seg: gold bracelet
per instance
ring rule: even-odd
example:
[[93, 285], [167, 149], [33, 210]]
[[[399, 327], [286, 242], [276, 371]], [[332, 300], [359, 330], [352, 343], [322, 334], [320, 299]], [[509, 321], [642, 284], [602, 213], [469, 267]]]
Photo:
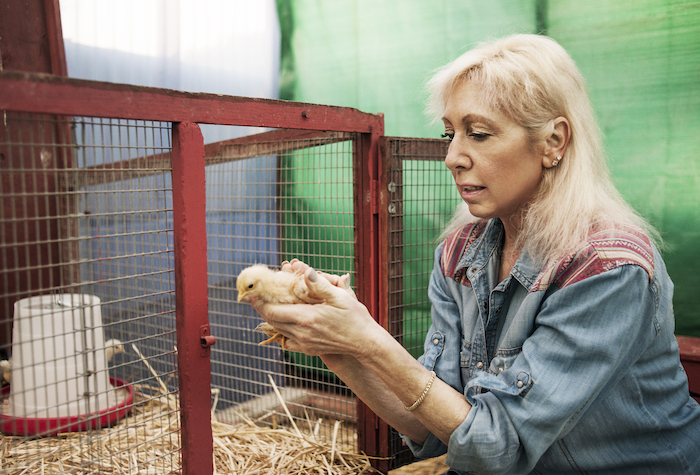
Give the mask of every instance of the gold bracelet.
[[437, 374], [433, 371], [431, 371], [431, 375], [430, 379], [421, 395], [412, 405], [403, 407], [407, 411], [412, 411], [419, 407], [423, 401], [429, 391], [434, 380]]

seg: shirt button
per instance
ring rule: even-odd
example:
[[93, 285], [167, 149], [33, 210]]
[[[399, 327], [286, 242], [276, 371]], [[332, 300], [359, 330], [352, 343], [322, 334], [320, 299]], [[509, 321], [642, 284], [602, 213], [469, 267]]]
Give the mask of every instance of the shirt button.
[[523, 381], [518, 381], [516, 385], [518, 388], [522, 388], [524, 385]]
[[482, 369], [484, 365], [483, 362], [478, 362], [476, 366], [478, 369]]
[[437, 338], [436, 338], [433, 340], [433, 344], [436, 345], [440, 344], [439, 343], [439, 339]]
[[473, 274], [474, 273], [476, 273], [477, 269], [476, 267], [471, 267], [469, 270], [469, 272]]

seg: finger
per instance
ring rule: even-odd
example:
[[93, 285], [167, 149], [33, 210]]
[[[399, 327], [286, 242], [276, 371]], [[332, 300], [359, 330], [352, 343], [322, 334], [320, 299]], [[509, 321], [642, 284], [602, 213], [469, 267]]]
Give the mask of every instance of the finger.
[[298, 345], [294, 340], [290, 340], [291, 339], [285, 339], [285, 344], [284, 349], [288, 351], [296, 352], [300, 352], [300, 350]]
[[251, 305], [251, 306], [255, 307], [256, 303], [257, 299], [258, 300], [256, 296], [251, 296], [250, 295], [243, 297], [240, 301], [240, 302]]
[[298, 322], [300, 317], [299, 310], [303, 304], [293, 305], [286, 304], [268, 303], [263, 302], [258, 299], [251, 301], [251, 305], [266, 322], [274, 326], [277, 331], [284, 333], [289, 336], [281, 327], [284, 323], [290, 323], [294, 324]]
[[296, 259], [293, 259], [290, 263], [292, 271], [301, 274], [307, 271], [310, 267], [305, 263]]
[[357, 297], [354, 291], [350, 285], [350, 275], [349, 273], [340, 277], [338, 287], [345, 289], [353, 298], [357, 299]]
[[[346, 294], [346, 291], [334, 285], [327, 279], [321, 275], [313, 268], [308, 268], [305, 273], [305, 282], [309, 290], [310, 294], [322, 299], [324, 299], [328, 302], [336, 301], [343, 294]], [[343, 292], [340, 294], [337, 292]]]
[[335, 286], [339, 286], [339, 284], [341, 276], [340, 276], [336, 274], [329, 274], [324, 272], [318, 271], [317, 270], [317, 274], [327, 279], [331, 284]]
[[350, 279], [351, 277], [349, 273], [344, 275], [330, 274], [324, 272], [316, 271], [319, 275], [325, 278], [333, 285], [339, 288], [346, 290], [352, 297], [356, 299], [356, 295], [354, 291], [350, 285]]

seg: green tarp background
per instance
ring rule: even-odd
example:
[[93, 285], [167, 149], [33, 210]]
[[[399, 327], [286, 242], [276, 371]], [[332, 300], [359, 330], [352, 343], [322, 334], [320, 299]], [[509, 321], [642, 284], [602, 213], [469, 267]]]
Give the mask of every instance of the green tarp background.
[[549, 0], [468, 0], [448, 2], [425, 0], [277, 0], [282, 34], [281, 99], [354, 107], [367, 112], [384, 112], [387, 135], [410, 137], [437, 137], [442, 131], [423, 114], [425, 95], [423, 86], [432, 71], [484, 39], [522, 32], [549, 34], [569, 51], [588, 81], [591, 96], [604, 136], [610, 167], [618, 187], [629, 202], [661, 231], [667, 247], [662, 251], [675, 287], [676, 333], [700, 336], [700, 119], [700, 1], [644, 0]]

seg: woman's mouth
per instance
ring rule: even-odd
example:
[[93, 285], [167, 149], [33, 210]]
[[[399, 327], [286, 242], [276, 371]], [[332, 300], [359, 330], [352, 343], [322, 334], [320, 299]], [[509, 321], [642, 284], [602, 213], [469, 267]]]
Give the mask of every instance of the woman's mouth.
[[472, 198], [478, 195], [481, 191], [485, 189], [485, 187], [477, 186], [460, 186], [460, 191], [461, 197], [465, 200]]

